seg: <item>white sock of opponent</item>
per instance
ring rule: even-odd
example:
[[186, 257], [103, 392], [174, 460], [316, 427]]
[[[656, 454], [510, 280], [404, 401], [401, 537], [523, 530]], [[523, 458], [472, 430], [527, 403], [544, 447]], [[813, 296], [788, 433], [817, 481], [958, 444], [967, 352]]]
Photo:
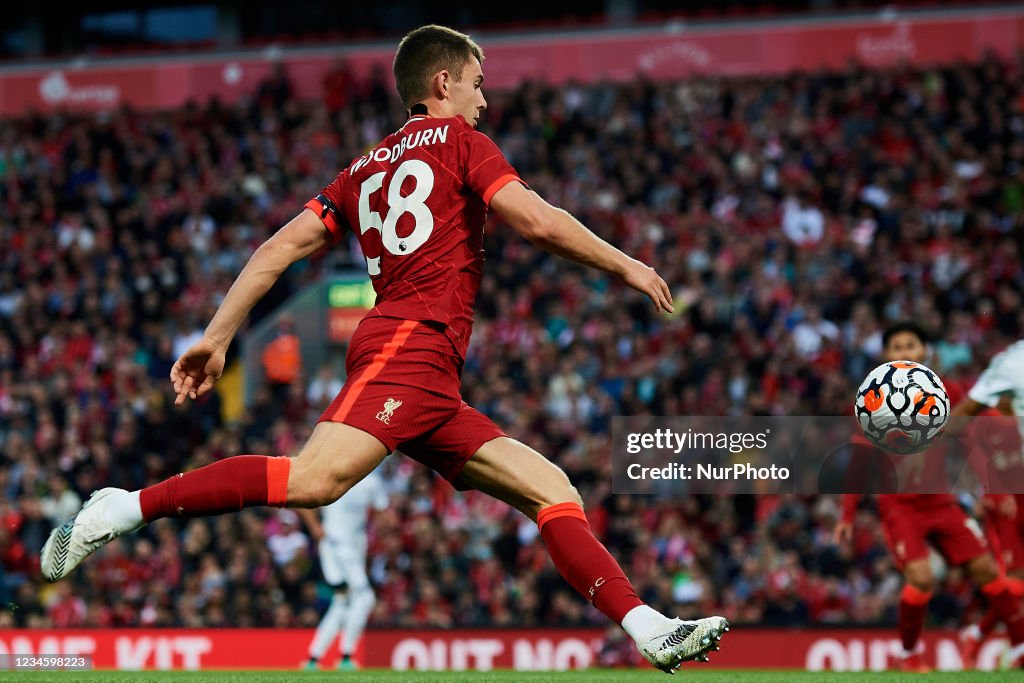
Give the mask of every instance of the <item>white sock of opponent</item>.
[[369, 586], [365, 586], [352, 594], [344, 629], [344, 633], [342, 638], [341, 651], [343, 655], [352, 655], [359, 639], [365, 628], [376, 601], [373, 591]]
[[322, 657], [337, 636], [347, 616], [348, 601], [344, 595], [335, 592], [329, 608], [319, 623], [310, 647], [309, 654], [310, 658], [318, 660]]

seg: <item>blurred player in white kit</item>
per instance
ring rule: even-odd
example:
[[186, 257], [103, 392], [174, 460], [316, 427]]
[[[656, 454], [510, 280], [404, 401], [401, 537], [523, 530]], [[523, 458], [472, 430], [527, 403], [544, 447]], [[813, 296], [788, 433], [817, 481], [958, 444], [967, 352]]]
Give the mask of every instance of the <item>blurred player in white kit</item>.
[[321, 659], [341, 631], [339, 670], [353, 670], [358, 668], [352, 655], [376, 602], [375, 596], [366, 573], [367, 535], [367, 522], [370, 509], [382, 510], [388, 506], [388, 496], [381, 474], [372, 472], [337, 501], [321, 508], [319, 517], [316, 510], [302, 509], [298, 510], [318, 545], [318, 551], [324, 579], [334, 592], [329, 608], [320, 621], [309, 649], [309, 658], [305, 665], [306, 670], [317, 670]]
[[[1024, 340], [1018, 340], [993, 357], [964, 399], [951, 411], [951, 418], [963, 418], [989, 413], [989, 419], [982, 428], [986, 435], [976, 435], [976, 442], [991, 447], [985, 454], [993, 475], [1002, 484], [1003, 493], [984, 495], [985, 522], [988, 533], [999, 549], [998, 558], [1011, 591], [1019, 597], [1024, 596], [1024, 485], [1024, 461], [1020, 446], [1024, 436]], [[982, 644], [998, 623], [998, 617], [990, 610], [979, 622], [970, 624], [960, 631], [961, 655], [967, 669], [975, 668], [977, 656]], [[992, 418], [993, 412], [1016, 417], [1018, 438], [1009, 437]], [[1002, 652], [999, 668], [1008, 668], [1024, 656], [1024, 644], [1018, 644]], [[969, 421], [962, 420], [947, 427], [948, 434], [954, 435], [968, 429]], [[986, 437], [1000, 439], [998, 448], [991, 448], [992, 441], [986, 442]]]

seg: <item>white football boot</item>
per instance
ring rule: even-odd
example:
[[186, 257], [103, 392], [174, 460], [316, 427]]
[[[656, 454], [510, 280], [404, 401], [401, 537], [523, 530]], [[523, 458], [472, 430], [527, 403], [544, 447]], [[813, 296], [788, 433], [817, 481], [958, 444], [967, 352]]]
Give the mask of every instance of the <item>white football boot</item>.
[[638, 650], [654, 667], [673, 675], [681, 663], [687, 661], [709, 661], [709, 652], [718, 650], [721, 638], [729, 629], [729, 622], [724, 618], [717, 615], [693, 621], [671, 619], [668, 630], [637, 642]]
[[129, 493], [122, 489], [110, 487], [93, 492], [77, 514], [52, 531], [42, 549], [40, 557], [41, 573], [49, 582], [56, 582], [69, 574], [89, 555], [110, 541], [143, 525], [118, 530], [104, 512], [113, 498]]

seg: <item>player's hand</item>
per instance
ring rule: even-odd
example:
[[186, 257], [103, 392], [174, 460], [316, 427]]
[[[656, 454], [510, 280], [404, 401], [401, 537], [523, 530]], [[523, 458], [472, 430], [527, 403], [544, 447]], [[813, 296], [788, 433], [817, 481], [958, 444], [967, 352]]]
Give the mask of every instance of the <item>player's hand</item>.
[[1011, 519], [1017, 517], [1017, 504], [1015, 499], [1012, 495], [1008, 495], [999, 502], [998, 510], [1000, 514]]
[[196, 399], [208, 392], [223, 373], [225, 364], [225, 351], [203, 338], [185, 352], [174, 364], [170, 373], [170, 379], [176, 394], [175, 405], [182, 405], [187, 398]]
[[836, 525], [833, 532], [833, 539], [836, 544], [841, 545], [845, 545], [852, 541], [853, 529], [852, 523], [840, 521]]
[[635, 259], [631, 259], [631, 262], [621, 277], [624, 282], [632, 288], [647, 295], [654, 303], [659, 312], [673, 313], [672, 295], [666, 282], [653, 268]]

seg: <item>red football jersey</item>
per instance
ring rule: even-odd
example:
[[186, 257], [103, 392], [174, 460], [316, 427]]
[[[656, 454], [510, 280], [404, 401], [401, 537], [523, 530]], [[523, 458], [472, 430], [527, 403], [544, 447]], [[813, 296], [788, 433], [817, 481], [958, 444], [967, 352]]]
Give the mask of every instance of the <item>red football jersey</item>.
[[376, 294], [376, 304], [366, 317], [387, 317], [440, 323], [460, 356], [465, 357], [471, 331], [473, 308], [482, 274], [484, 225], [488, 205], [495, 192], [509, 182], [522, 180], [494, 143], [459, 117], [441, 118], [414, 115], [402, 128], [385, 138], [371, 152], [354, 160], [320, 195], [305, 205], [319, 214], [336, 241], [350, 228], [359, 240]]

